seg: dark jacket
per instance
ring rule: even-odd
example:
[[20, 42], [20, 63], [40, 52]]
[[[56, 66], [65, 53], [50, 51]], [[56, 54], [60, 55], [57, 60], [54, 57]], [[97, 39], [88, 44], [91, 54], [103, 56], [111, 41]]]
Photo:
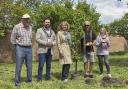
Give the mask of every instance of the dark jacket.
[[94, 51], [94, 47], [92, 46], [87, 46], [83, 45], [89, 42], [92, 42], [93, 43], [95, 39], [96, 41], [96, 34], [91, 30], [90, 32], [86, 32], [82, 38], [81, 39], [81, 48], [82, 54], [84, 52], [84, 48], [85, 46], [85, 51], [88, 52], [93, 52]]

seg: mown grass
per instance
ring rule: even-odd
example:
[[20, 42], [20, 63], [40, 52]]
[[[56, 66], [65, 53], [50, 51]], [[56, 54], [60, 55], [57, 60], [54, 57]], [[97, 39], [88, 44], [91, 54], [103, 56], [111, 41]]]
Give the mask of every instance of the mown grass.
[[[44, 70], [43, 80], [42, 82], [38, 82], [36, 81], [37, 75], [38, 62], [33, 62], [33, 80], [32, 84], [29, 84], [25, 82], [26, 78], [26, 69], [25, 65], [23, 65], [22, 70], [22, 75], [21, 73], [22, 79], [20, 89], [128, 89], [128, 85], [124, 84], [124, 86], [119, 87], [115, 86], [109, 87], [105, 87], [101, 86], [101, 81], [102, 77], [99, 76], [99, 70], [97, 62], [95, 63], [94, 72], [94, 80], [96, 81], [93, 85], [85, 84], [85, 80], [83, 76], [83, 64], [80, 60], [80, 62], [78, 62], [78, 69], [79, 79], [77, 80], [71, 80], [71, 75], [74, 71], [74, 66], [75, 62], [71, 67], [69, 79], [70, 80], [66, 83], [62, 82], [61, 79], [61, 66], [58, 61], [53, 61], [52, 64], [52, 79], [50, 81], [46, 81], [45, 78], [45, 67]], [[128, 63], [127, 65], [128, 59], [128, 54], [127, 52], [123, 52], [121, 56], [120, 53], [116, 53], [110, 54], [110, 55], [111, 73], [113, 77], [118, 78], [124, 80], [128, 80]], [[0, 89], [17, 89], [14, 84], [15, 70], [15, 64], [0, 64]], [[106, 68], [104, 68], [105, 74], [106, 72]]]

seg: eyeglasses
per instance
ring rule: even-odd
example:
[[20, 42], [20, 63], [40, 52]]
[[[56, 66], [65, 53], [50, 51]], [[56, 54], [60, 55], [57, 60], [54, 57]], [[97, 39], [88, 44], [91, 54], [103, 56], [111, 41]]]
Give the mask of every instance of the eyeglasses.
[[85, 25], [85, 27], [91, 26], [89, 25]]

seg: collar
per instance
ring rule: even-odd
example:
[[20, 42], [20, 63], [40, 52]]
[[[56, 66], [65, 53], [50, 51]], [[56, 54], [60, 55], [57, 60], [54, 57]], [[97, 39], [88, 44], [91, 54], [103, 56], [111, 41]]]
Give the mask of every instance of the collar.
[[51, 27], [50, 27], [47, 29], [44, 27], [42, 28], [45, 30], [51, 30]]
[[[23, 28], [25, 28], [22, 22], [21, 21], [20, 26]], [[29, 26], [26, 28], [30, 28], [30, 24]]]

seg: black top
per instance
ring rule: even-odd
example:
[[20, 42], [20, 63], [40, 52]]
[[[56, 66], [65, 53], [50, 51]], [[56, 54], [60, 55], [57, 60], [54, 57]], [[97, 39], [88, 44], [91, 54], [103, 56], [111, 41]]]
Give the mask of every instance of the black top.
[[[92, 31], [88, 32], [87, 31], [81, 40], [81, 49], [83, 53], [84, 49], [83, 51], [84, 48], [84, 44], [86, 44], [88, 42], [92, 42], [93, 43], [96, 38], [96, 34]], [[85, 47], [87, 52], [91, 52], [95, 50], [94, 49], [93, 46], [87, 46]]]

